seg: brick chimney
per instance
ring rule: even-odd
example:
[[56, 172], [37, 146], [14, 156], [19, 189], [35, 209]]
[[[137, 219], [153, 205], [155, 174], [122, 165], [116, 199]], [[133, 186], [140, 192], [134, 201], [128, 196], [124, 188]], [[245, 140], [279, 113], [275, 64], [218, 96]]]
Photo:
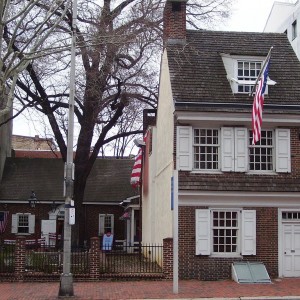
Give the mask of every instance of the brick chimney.
[[186, 40], [186, 4], [188, 0], [167, 0], [164, 10], [164, 19], [163, 17], [164, 25], [164, 44], [168, 43], [177, 44], [184, 44]]

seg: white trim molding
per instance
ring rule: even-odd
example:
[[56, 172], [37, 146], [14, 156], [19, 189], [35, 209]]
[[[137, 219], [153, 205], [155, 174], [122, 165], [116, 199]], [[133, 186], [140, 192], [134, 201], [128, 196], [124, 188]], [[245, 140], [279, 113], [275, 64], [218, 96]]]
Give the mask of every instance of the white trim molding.
[[219, 192], [203, 191], [188, 191], [178, 190], [179, 200], [179, 206], [198, 206], [221, 207], [276, 207], [280, 208], [299, 207], [300, 192], [293, 192], [289, 193], [281, 192], [230, 192], [221, 191]]

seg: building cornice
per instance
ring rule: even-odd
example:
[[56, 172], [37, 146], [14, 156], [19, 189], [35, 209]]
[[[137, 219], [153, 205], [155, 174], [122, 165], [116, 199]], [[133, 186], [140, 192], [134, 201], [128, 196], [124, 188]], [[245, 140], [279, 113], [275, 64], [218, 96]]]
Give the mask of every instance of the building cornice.
[[300, 208], [300, 192], [293, 192], [289, 193], [285, 192], [268, 193], [244, 192], [217, 192], [185, 191], [179, 190], [178, 195], [179, 202], [179, 206], [194, 206], [217, 207], [279, 207], [285, 207], [283, 208], [291, 207], [295, 208], [296, 207]]

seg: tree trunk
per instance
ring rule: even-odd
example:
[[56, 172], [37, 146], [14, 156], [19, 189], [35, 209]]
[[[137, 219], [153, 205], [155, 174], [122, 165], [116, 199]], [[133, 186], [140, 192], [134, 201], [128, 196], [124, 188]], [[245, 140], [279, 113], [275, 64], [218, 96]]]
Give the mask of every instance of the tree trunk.
[[82, 246], [84, 243], [85, 238], [86, 240], [86, 221], [85, 208], [83, 204], [84, 194], [86, 184], [86, 180], [75, 180], [74, 185], [74, 191], [75, 213], [76, 211], [75, 220], [75, 224], [72, 229], [72, 245], [78, 246]]

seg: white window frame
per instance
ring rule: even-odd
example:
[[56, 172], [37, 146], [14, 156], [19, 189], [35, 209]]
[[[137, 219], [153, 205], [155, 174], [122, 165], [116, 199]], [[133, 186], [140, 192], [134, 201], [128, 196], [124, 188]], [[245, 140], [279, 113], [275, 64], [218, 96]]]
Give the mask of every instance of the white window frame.
[[[254, 145], [252, 145], [252, 138], [251, 129], [249, 132], [249, 167], [248, 165], [249, 172], [254, 173], [273, 173], [275, 170], [275, 164], [276, 160], [275, 159], [276, 153], [275, 149], [276, 139], [275, 134], [275, 130], [261, 130], [261, 139]], [[263, 161], [264, 157], [266, 161], [269, 155], [270, 156], [267, 152], [272, 152], [271, 157], [271, 161], [269, 162], [273, 168], [264, 170], [265, 169], [252, 169], [250, 168], [250, 164], [256, 164], [251, 162], [251, 156], [252, 156], [251, 152], [254, 152], [252, 151], [260, 152], [262, 153], [258, 154], [256, 154], [253, 156], [261, 158], [258, 160], [261, 162], [257, 162], [256, 165], [261, 164], [259, 165], [268, 164], [268, 163]], [[265, 140], [267, 141], [268, 140], [268, 136], [264, 137], [265, 133], [270, 132], [272, 135], [272, 145], [261, 145], [261, 142]], [[263, 153], [262, 152], [266, 152], [267, 153]]]
[[114, 234], [114, 214], [99, 214], [99, 227], [98, 225], [99, 231], [99, 236], [103, 236], [106, 232], [107, 234], [107, 226], [105, 226], [105, 219], [106, 217], [110, 218], [110, 220], [111, 226], [109, 226], [111, 229], [111, 234]]
[[[245, 83], [243, 84], [242, 84], [238, 82], [236, 88], [236, 93], [241, 94], [250, 94], [254, 86], [256, 80], [263, 65], [263, 61], [259, 59], [254, 59], [244, 58], [246, 59], [241, 58], [236, 60], [236, 77], [238, 81], [242, 81]], [[244, 66], [242, 69], [244, 73], [246, 71], [245, 64], [255, 64], [255, 75], [251, 76], [250, 73], [248, 76], [244, 75], [239, 75], [238, 73], [239, 69], [239, 65], [241, 62]], [[239, 87], [242, 87], [244, 91], [239, 91]], [[257, 64], [260, 64], [260, 68], [257, 68]], [[253, 84], [247, 84], [250, 80]], [[250, 72], [251, 67], [248, 71]], [[267, 93], [267, 92], [268, 91], [264, 92]]]
[[[11, 232], [18, 235], [27, 235], [34, 234], [35, 232], [35, 215], [28, 213], [19, 213], [15, 214], [12, 214], [12, 223]], [[28, 216], [28, 232], [19, 232], [19, 227], [20, 217], [22, 216]]]
[[[253, 80], [245, 80], [237, 79], [241, 76], [238, 76], [238, 63], [241, 62], [247, 62], [251, 63], [252, 62], [261, 63], [261, 69], [263, 65], [266, 58], [265, 56], [241, 56], [226, 54], [221, 54], [221, 55], [227, 75], [227, 80], [228, 78], [233, 93], [236, 94], [250, 94], [247, 92], [242, 92], [244, 93], [239, 92], [238, 87], [240, 85], [247, 85], [252, 86], [255, 84], [257, 77], [253, 77]], [[268, 94], [268, 84], [272, 84], [268, 82], [266, 86], [265, 95]], [[249, 88], [250, 92], [251, 92], [252, 88]]]
[[231, 172], [237, 172], [266, 174], [275, 173], [291, 173], [291, 160], [290, 137], [290, 129], [286, 128], [278, 128], [274, 129], [273, 143], [275, 146], [273, 153], [274, 158], [274, 171], [262, 170], [251, 171], [249, 167], [249, 160], [250, 154], [249, 149], [252, 145], [249, 140], [249, 130], [245, 127], [222, 127], [220, 131], [220, 140], [221, 142], [219, 160], [219, 169], [217, 170], [213, 169], [205, 170], [193, 168], [193, 126], [177, 126], [176, 162], [178, 170], [204, 173]]
[[[194, 170], [205, 171], [219, 171], [220, 169], [220, 144], [221, 146], [220, 137], [220, 129], [216, 128], [193, 128], [193, 168]], [[210, 138], [213, 140], [214, 138], [214, 132], [218, 132], [216, 138], [218, 139], [218, 143], [214, 144], [215, 143], [201, 143], [199, 140], [199, 143], [195, 143], [195, 131], [197, 130], [201, 131], [202, 130], [206, 131], [206, 137], [205, 135], [206, 140]], [[201, 168], [201, 160], [199, 163], [199, 168], [195, 168], [195, 159], [196, 155], [199, 156], [199, 157], [204, 155], [206, 158], [211, 155], [211, 159], [209, 160], [206, 159], [203, 163], [205, 164], [206, 168]], [[201, 154], [200, 154], [200, 149], [201, 147], [214, 149], [217, 151], [214, 153], [209, 153], [206, 151]], [[215, 168], [212, 167], [210, 168], [207, 167], [210, 163], [212, 165], [217, 163], [217, 167]], [[208, 137], [207, 133], [208, 131], [212, 131], [212, 135]], [[214, 155], [217, 156], [218, 160], [214, 162], [213, 157]], [[199, 149], [199, 152], [196, 154], [196, 148]]]
[[[196, 209], [195, 212], [196, 216], [195, 217], [196, 252], [194, 253], [197, 255], [203, 255], [215, 257], [239, 257], [242, 255], [256, 255], [256, 211], [254, 210], [231, 209], [217, 208], [212, 209]], [[226, 212], [233, 211], [238, 213], [238, 224], [237, 247], [236, 252], [233, 253], [213, 252], [213, 212], [217, 211], [222, 211]]]
[[[240, 255], [240, 240], [241, 236], [240, 234], [241, 228], [240, 221], [241, 223], [240, 210], [230, 209], [211, 209], [210, 214], [211, 212], [211, 227], [212, 235], [211, 242], [212, 256], [219, 256], [217, 257], [227, 256], [225, 257], [231, 256], [235, 257]], [[222, 230], [226, 231], [229, 230], [231, 231], [236, 230], [237, 233], [235, 237], [237, 239], [236, 244], [236, 251], [232, 252], [220, 251], [214, 251], [215, 245], [219, 244], [218, 243], [214, 241], [215, 236], [214, 233], [215, 230]], [[233, 214], [231, 213], [236, 213], [237, 215], [237, 226], [223, 226], [219, 225], [219, 226], [214, 224], [214, 215], [215, 213], [219, 214], [223, 213], [225, 215], [228, 213]], [[226, 239], [226, 233], [224, 233], [224, 239]], [[221, 235], [218, 235], [219, 239], [221, 239]], [[224, 247], [226, 244], [224, 240], [224, 242]]]

